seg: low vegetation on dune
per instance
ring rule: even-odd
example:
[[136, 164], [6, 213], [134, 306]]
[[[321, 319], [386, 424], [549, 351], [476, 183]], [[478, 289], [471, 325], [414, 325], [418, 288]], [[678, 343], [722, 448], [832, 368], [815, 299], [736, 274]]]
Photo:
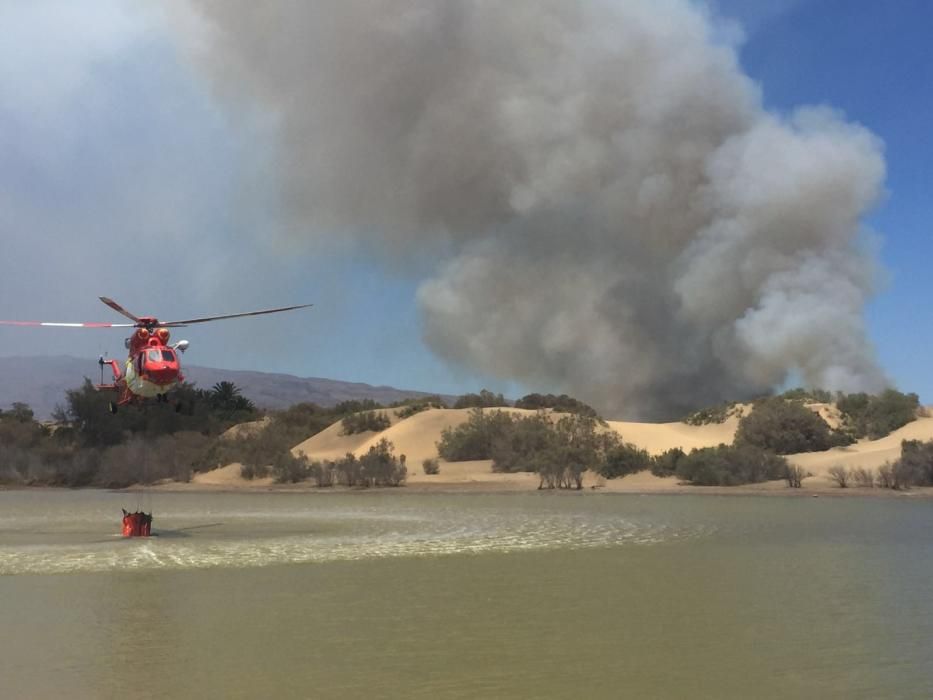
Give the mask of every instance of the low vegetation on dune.
[[405, 419], [424, 411], [435, 408], [447, 408], [446, 403], [442, 400], [440, 396], [434, 395], [414, 399], [410, 399], [393, 404], [392, 407], [396, 408], [395, 413], [399, 419]]
[[857, 394], [841, 395], [835, 403], [845, 419], [845, 428], [856, 438], [880, 439], [914, 420], [922, 413], [918, 395], [914, 393], [905, 394], [895, 390], [888, 390], [879, 395]]
[[112, 416], [106, 407], [111, 396], [96, 391], [88, 380], [83, 386], [66, 392], [66, 404], [57, 409], [54, 423], [37, 422], [28, 406], [15, 403], [13, 410], [0, 412], [0, 480], [6, 483], [39, 485], [121, 487], [136, 483], [152, 483], [165, 479], [187, 481], [210, 445], [232, 425], [256, 419], [258, 415], [252, 403], [240, 395], [236, 386], [223, 382], [206, 391], [186, 384], [177, 391], [178, 411], [170, 405], [155, 405], [140, 409], [126, 409]]
[[[189, 481], [193, 474], [240, 462], [245, 478], [274, 477], [281, 481], [315, 479], [326, 485], [331, 475], [336, 483], [363, 485], [400, 483], [404, 457], [400, 455], [386, 476], [372, 465], [387, 463], [381, 448], [361, 467], [346, 458], [333, 467], [311, 463], [306, 465], [290, 453], [293, 446], [341, 421], [346, 433], [385, 430], [392, 409], [400, 419], [445, 404], [438, 396], [424, 396], [384, 406], [372, 400], [343, 401], [330, 409], [304, 402], [284, 410], [261, 412], [232, 382], [220, 382], [208, 390], [185, 384], [175, 391], [176, 404], [126, 408], [113, 415], [107, 410], [110, 395], [96, 391], [88, 380], [80, 388], [66, 391], [65, 404], [56, 410], [53, 422], [39, 423], [28, 405], [15, 402], [10, 409], [0, 411], [0, 483], [21, 485], [86, 486], [117, 488], [137, 484], [152, 484], [166, 479]], [[467, 395], [463, 400], [497, 401], [501, 398], [484, 391], [482, 395]], [[250, 424], [249, 430], [228, 430], [242, 424]]]
[[510, 405], [501, 393], [495, 394], [483, 388], [479, 394], [469, 393], [460, 396], [455, 402], [453, 407], [458, 409], [467, 408], [479, 408], [506, 407]]
[[380, 432], [391, 426], [391, 420], [386, 412], [382, 411], [365, 411], [358, 413], [353, 413], [343, 418], [341, 422], [343, 435], [350, 435], [365, 432]]
[[851, 444], [854, 440], [850, 435], [844, 432], [832, 430], [823, 418], [800, 403], [786, 400], [780, 396], [762, 400], [756, 403], [752, 412], [740, 419], [735, 439], [737, 444], [752, 446], [781, 455], [826, 450], [836, 446]]
[[532, 410], [549, 409], [555, 412], [576, 414], [594, 418], [599, 418], [597, 411], [587, 404], [565, 394], [561, 395], [530, 393], [515, 402], [515, 407]]
[[743, 408], [741, 404], [734, 402], [728, 402], [722, 404], [697, 410], [683, 418], [683, 422], [687, 424], [697, 426], [715, 424], [722, 424], [729, 418], [733, 416], [741, 416], [743, 413]]
[[[0, 411], [0, 482], [12, 484], [118, 488], [136, 484], [151, 484], [162, 480], [189, 481], [193, 474], [238, 462], [245, 478], [281, 475], [284, 481], [297, 470], [290, 453], [292, 446], [344, 419], [384, 407], [371, 401], [348, 401], [327, 409], [307, 402], [281, 411], [262, 413], [240, 393], [239, 387], [223, 381], [207, 391], [186, 384], [177, 391], [178, 409], [170, 405], [152, 405], [141, 408], [127, 408], [112, 416], [106, 407], [110, 398], [87, 382], [80, 388], [66, 392], [66, 404], [58, 409], [53, 423], [38, 423], [28, 405], [14, 404], [11, 410]], [[250, 423], [250, 430], [228, 431], [232, 426]]]
[[517, 416], [501, 411], [474, 409], [467, 421], [458, 426], [444, 430], [437, 445], [440, 456], [448, 461], [491, 459], [493, 471], [508, 472], [521, 471], [538, 473], [541, 488], [581, 488], [583, 472], [590, 470], [609, 480], [650, 469], [656, 476], [675, 476], [685, 482], [698, 485], [736, 485], [784, 478], [787, 461], [769, 450], [750, 444], [699, 449], [687, 454], [678, 448], [653, 457], [645, 450], [623, 440], [618, 434], [602, 428], [595, 418], [571, 414], [561, 416], [540, 412], [531, 416]]
[[[404, 485], [408, 473], [405, 455], [396, 456], [393, 444], [384, 438], [359, 457], [351, 454], [335, 461], [314, 461], [292, 453], [292, 447], [337, 423], [343, 435], [385, 431], [394, 418], [402, 420], [428, 409], [446, 407], [440, 396], [426, 396], [384, 406], [369, 400], [343, 402], [329, 409], [303, 402], [283, 411], [261, 412], [228, 381], [206, 390], [184, 385], [178, 392], [180, 411], [169, 405], [156, 405], [108, 414], [107, 397], [89, 383], [66, 393], [66, 402], [49, 424], [37, 421], [28, 406], [19, 403], [0, 413], [0, 483], [117, 488], [169, 479], [186, 482], [196, 473], [238, 462], [245, 479], [271, 477], [282, 483], [309, 482], [321, 487], [337, 485], [360, 488]], [[836, 394], [798, 389], [754, 402], [751, 412], [734, 403], [696, 413], [689, 421], [698, 426], [739, 416], [734, 444], [686, 451], [676, 448], [655, 456], [619, 436], [586, 404], [566, 395], [527, 394], [515, 407], [537, 410], [528, 416], [500, 409], [508, 403], [501, 395], [486, 391], [460, 396], [454, 406], [472, 407], [466, 422], [444, 430], [437, 444], [438, 456], [448, 461], [491, 460], [493, 472], [535, 472], [541, 489], [580, 489], [587, 470], [608, 480], [647, 470], [660, 477], [674, 477], [686, 484], [726, 486], [781, 479], [798, 488], [808, 473], [788, 463], [782, 455], [825, 450], [863, 438], [881, 438], [922, 414], [917, 395], [890, 390], [878, 395]], [[875, 469], [834, 467], [827, 473], [841, 488], [933, 486], [933, 442], [904, 441], [900, 459]], [[436, 458], [427, 458], [420, 465], [426, 475], [437, 474], [442, 466]], [[825, 411], [833, 403], [834, 428], [814, 410]]]
[[768, 450], [749, 444], [737, 446], [727, 445], [697, 449], [686, 455], [677, 461], [674, 473], [680, 480], [699, 486], [730, 486], [776, 480], [785, 478], [788, 467], [786, 459]]
[[[603, 428], [595, 417], [579, 414], [557, 414], [540, 412], [527, 416], [514, 415], [503, 411], [476, 408], [471, 412], [467, 421], [455, 427], [445, 429], [437, 446], [439, 455], [449, 462], [492, 459], [492, 470], [498, 472], [531, 472], [539, 474], [539, 488], [582, 488], [583, 473], [588, 470], [609, 472], [609, 461], [624, 445], [616, 434]], [[648, 464], [623, 465], [621, 458], [612, 463], [615, 467], [636, 470], [647, 468]]]
[[[917, 418], [923, 412], [917, 394], [905, 393], [890, 389], [878, 395], [834, 393], [825, 390], [796, 388], [772, 397], [766, 397], [754, 400], [751, 413], [744, 410], [742, 405], [734, 402], [698, 410], [684, 418], [683, 422], [692, 425], [720, 424], [732, 416], [742, 418], [755, 443], [764, 446], [775, 446], [782, 454], [827, 449], [833, 446], [850, 443], [861, 438], [880, 439]], [[842, 418], [842, 425], [836, 430], [827, 425], [829, 436], [824, 435], [825, 431], [803, 414], [803, 409], [813, 413], [812, 406], [834, 404]], [[807, 449], [790, 449], [791, 442], [803, 445]], [[746, 422], [758, 412], [759, 417]]]
[[933, 441], [905, 440], [901, 444], [901, 455], [897, 460], [885, 463], [876, 469], [863, 467], [849, 468], [839, 465], [831, 467], [826, 474], [841, 488], [887, 488], [895, 490], [907, 490], [913, 487], [933, 487]]
[[367, 453], [358, 458], [350, 452], [342, 459], [330, 461], [310, 461], [302, 455], [296, 456], [290, 453], [281, 457], [271, 465], [270, 471], [277, 483], [296, 483], [310, 480], [318, 487], [324, 488], [336, 485], [354, 488], [387, 487], [397, 487], [403, 485], [407, 477], [406, 455], [396, 456], [391, 442], [384, 438], [369, 448]]

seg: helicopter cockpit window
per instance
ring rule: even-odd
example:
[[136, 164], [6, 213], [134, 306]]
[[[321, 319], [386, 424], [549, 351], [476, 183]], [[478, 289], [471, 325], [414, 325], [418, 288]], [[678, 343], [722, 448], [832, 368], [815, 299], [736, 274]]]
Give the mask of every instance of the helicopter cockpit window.
[[162, 360], [168, 362], [175, 362], [175, 357], [173, 351], [169, 350], [164, 350], [164, 348], [161, 352]]
[[149, 362], [160, 362], [162, 359], [160, 351], [152, 349], [154, 350], [149, 350], [147, 354], [147, 358]]

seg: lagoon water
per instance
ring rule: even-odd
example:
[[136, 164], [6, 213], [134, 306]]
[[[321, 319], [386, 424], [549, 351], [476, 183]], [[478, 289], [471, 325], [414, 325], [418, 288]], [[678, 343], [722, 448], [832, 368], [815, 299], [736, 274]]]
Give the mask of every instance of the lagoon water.
[[[690, 495], [654, 496], [585, 493], [445, 494], [406, 493], [134, 494], [91, 491], [0, 491], [0, 698], [924, 698], [933, 696], [933, 500]], [[154, 509], [154, 538], [125, 540], [117, 536], [121, 507]]]

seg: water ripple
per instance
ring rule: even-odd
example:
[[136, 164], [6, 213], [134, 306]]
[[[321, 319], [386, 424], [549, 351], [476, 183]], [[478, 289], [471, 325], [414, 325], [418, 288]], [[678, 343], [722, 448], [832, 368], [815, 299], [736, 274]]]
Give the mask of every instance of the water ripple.
[[[687, 527], [645, 518], [582, 510], [552, 512], [546, 508], [456, 507], [429, 508], [424, 512], [412, 507], [380, 506], [365, 508], [329, 508], [324, 512], [282, 508], [240, 513], [213, 509], [198, 515], [224, 519], [222, 523], [201, 522], [178, 530], [157, 531], [161, 536], [143, 540], [126, 540], [113, 536], [93, 537], [80, 527], [101, 523], [89, 515], [70, 522], [71, 531], [59, 529], [60, 523], [31, 515], [10, 524], [20, 538], [0, 538], [0, 575], [227, 567], [256, 567], [280, 564], [325, 562], [394, 557], [422, 557], [567, 548], [585, 548], [648, 545], [705, 535], [704, 528], [696, 524]], [[183, 520], [177, 514], [162, 519], [169, 522]]]

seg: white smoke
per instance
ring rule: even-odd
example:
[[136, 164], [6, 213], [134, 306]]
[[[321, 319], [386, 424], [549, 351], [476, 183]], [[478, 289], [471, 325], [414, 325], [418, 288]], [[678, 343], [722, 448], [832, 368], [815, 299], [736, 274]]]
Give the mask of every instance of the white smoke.
[[566, 391], [616, 415], [667, 416], [720, 400], [746, 397], [778, 385], [791, 374], [824, 389], [875, 390], [885, 383], [866, 335], [861, 311], [872, 289], [874, 262], [860, 243], [860, 220], [877, 199], [884, 176], [882, 146], [872, 134], [825, 108], [804, 108], [787, 117], [768, 112], [708, 13], [684, 0], [431, 0], [327, 0], [255, 3], [250, 0], [191, 0], [207, 28], [200, 55], [226, 93], [264, 102], [276, 111], [280, 132], [285, 199], [296, 235], [306, 238], [352, 236], [381, 252], [438, 256], [437, 272], [419, 290], [428, 345], [452, 362], [544, 391]]

